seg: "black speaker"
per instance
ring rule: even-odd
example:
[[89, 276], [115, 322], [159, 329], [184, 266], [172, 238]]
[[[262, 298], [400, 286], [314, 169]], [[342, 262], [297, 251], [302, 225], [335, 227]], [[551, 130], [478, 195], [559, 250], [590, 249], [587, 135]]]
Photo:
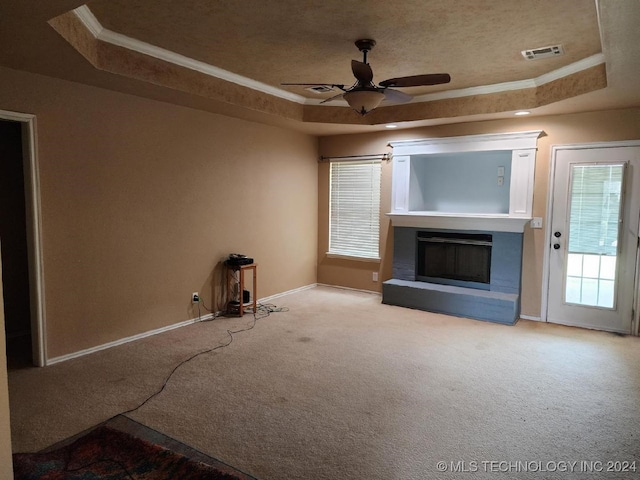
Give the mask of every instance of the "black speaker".
[[224, 263], [229, 266], [240, 266], [252, 264], [254, 260], [253, 259], [241, 254], [230, 254], [228, 258]]

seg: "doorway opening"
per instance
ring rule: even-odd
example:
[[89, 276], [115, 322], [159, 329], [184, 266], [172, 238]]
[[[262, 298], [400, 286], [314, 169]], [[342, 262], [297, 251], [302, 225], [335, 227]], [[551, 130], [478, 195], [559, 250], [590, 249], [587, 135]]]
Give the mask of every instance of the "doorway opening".
[[2, 260], [2, 276], [3, 280], [5, 331], [8, 368], [14, 368], [32, 364], [30, 303], [27, 234], [27, 222], [25, 184], [23, 171], [22, 126], [19, 122], [0, 120], [0, 248]]
[[40, 213], [38, 172], [35, 151], [35, 116], [0, 110], [0, 253], [2, 260], [2, 270], [5, 338], [6, 338], [7, 366], [11, 369], [46, 365], [42, 291], [42, 269], [40, 241]]

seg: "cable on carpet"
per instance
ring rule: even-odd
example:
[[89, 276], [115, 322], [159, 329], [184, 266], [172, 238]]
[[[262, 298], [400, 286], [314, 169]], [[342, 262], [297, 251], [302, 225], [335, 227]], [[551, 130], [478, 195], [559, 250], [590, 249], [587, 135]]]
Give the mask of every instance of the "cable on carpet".
[[66, 464], [64, 471], [70, 473], [75, 473], [101, 463], [114, 464], [118, 466], [127, 476], [131, 480], [136, 480], [134, 476], [130, 473], [125, 464], [121, 462], [114, 459], [104, 458], [106, 459], [100, 459], [82, 466], [76, 468], [70, 469]]
[[[138, 410], [154, 398], [164, 391], [170, 380], [176, 371], [183, 365], [200, 356], [229, 346], [233, 342], [234, 336], [232, 335], [251, 330], [255, 327], [258, 320], [268, 317], [272, 313], [285, 312], [289, 311], [289, 307], [278, 307], [272, 304], [258, 304], [254, 312], [252, 307], [246, 310], [253, 313], [253, 320], [243, 328], [235, 330], [226, 329], [229, 338], [228, 342], [197, 353], [177, 364], [165, 380], [161, 388], [143, 401], [138, 406], [115, 415], [102, 423], [106, 423], [123, 414], [123, 416]], [[69, 450], [65, 463], [64, 471], [70, 473], [74, 473], [101, 463], [109, 463], [117, 465], [126, 475], [131, 480], [135, 480], [135, 478], [122, 462], [114, 459], [104, 458], [73, 468], [69, 468], [72, 458], [73, 451]], [[222, 315], [215, 314], [210, 320], [217, 318], [228, 312], [223, 312]], [[209, 310], [204, 303], [200, 300], [197, 307], [202, 302], [205, 309]], [[199, 311], [199, 320], [200, 318], [200, 309]], [[43, 452], [42, 455], [48, 454]]]
[[[76, 473], [91, 467], [102, 463], [113, 464], [123, 471], [130, 480], [137, 480], [128, 469], [126, 465], [122, 462], [113, 458], [100, 458], [94, 461], [71, 468], [70, 467], [77, 445], [76, 447], [74, 442], [67, 446], [70, 447], [65, 453], [65, 457], [63, 471], [69, 473]], [[51, 452], [38, 452], [34, 454], [36, 455], [48, 456]]]
[[[272, 304], [258, 304], [255, 312], [253, 312], [253, 321], [248, 324], [245, 328], [234, 330], [226, 329], [229, 338], [228, 342], [197, 353], [177, 364], [165, 380], [161, 388], [147, 398], [137, 406], [133, 408], [113, 416], [104, 423], [106, 423], [120, 415], [126, 415], [138, 410], [154, 398], [164, 391], [170, 380], [176, 371], [183, 365], [200, 356], [228, 346], [233, 342], [234, 334], [252, 330], [255, 326], [258, 320], [268, 317], [271, 313], [284, 312], [289, 311], [288, 307], [278, 307]], [[119, 466], [130, 480], [135, 480], [134, 476], [129, 472], [124, 464], [114, 459], [100, 459], [85, 465], [70, 469], [69, 464], [71, 461], [71, 452], [69, 452], [69, 456], [65, 464], [65, 472], [77, 472], [100, 463], [113, 463]], [[251, 307], [248, 311], [254, 310]], [[215, 316], [211, 320], [219, 317]], [[203, 306], [206, 307], [203, 302]]]
[[[154, 398], [163, 392], [175, 372], [183, 365], [200, 356], [229, 346], [233, 341], [235, 334], [251, 330], [255, 327], [257, 321], [267, 317], [272, 313], [283, 312], [289, 311], [288, 307], [277, 307], [272, 304], [258, 304], [255, 312], [253, 312], [253, 320], [244, 328], [233, 330], [227, 329], [226, 332], [229, 337], [229, 341], [211, 348], [201, 351], [182, 361], [175, 366], [163, 383], [160, 389], [148, 397], [141, 403], [137, 406], [112, 417], [113, 418], [119, 415], [126, 415], [138, 410]], [[219, 317], [214, 316], [212, 320]], [[247, 311], [253, 310], [252, 308]]]

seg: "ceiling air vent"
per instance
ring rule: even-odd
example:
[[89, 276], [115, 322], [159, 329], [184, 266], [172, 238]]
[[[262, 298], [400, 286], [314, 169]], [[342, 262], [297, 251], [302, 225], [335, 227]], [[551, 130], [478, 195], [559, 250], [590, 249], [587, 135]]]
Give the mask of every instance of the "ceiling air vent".
[[525, 50], [521, 52], [525, 59], [530, 60], [540, 59], [562, 55], [564, 54], [564, 51], [562, 45], [553, 45], [555, 46], [550, 46], [533, 49], [529, 50]]
[[306, 88], [306, 90], [319, 94], [325, 93], [333, 91], [333, 87], [326, 85], [317, 85], [319, 86], [314, 86]]

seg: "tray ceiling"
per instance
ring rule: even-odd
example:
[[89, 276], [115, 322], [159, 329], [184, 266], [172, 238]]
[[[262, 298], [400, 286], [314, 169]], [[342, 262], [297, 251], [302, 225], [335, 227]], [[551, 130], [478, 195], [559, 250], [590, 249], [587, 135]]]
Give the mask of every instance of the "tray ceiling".
[[[284, 82], [324, 82], [350, 85], [354, 82], [350, 67], [350, 59], [363, 59], [352, 42], [360, 38], [374, 38], [378, 43], [368, 57], [377, 81], [399, 76], [445, 72], [450, 73], [453, 79], [449, 85], [406, 89], [412, 95], [532, 79], [601, 52], [596, 7], [594, 0], [483, 1], [471, 0], [414, 0], [395, 2], [368, 0], [341, 1], [291, 0], [235, 0], [231, 1], [173, 0], [94, 0], [87, 5], [104, 28], [275, 87]], [[521, 50], [562, 43], [567, 54], [554, 58], [531, 61], [523, 60]], [[312, 98], [319, 96], [298, 87], [288, 87], [292, 92]]]
[[[344, 133], [383, 128], [383, 124], [394, 122], [404, 127], [504, 118], [523, 108], [535, 115], [552, 114], [640, 106], [640, 31], [636, 28], [640, 12], [638, 0], [455, 0], [354, 1], [266, 0], [180, 0], [96, 0], [83, 4], [82, 0], [22, 0], [1, 5], [0, 65], [248, 119], [319, 134]], [[300, 87], [282, 87], [281, 82], [322, 82], [352, 85], [351, 59], [363, 59], [352, 42], [360, 38], [374, 38], [378, 43], [368, 57], [376, 82], [398, 76], [446, 72], [452, 74], [451, 84], [402, 89], [416, 98], [404, 106], [385, 102], [363, 118], [340, 101], [318, 106], [319, 101], [336, 93], [315, 94]], [[521, 50], [559, 44], [564, 47], [565, 55], [531, 62], [522, 58]], [[76, 12], [79, 7], [95, 19], [89, 26]]]

